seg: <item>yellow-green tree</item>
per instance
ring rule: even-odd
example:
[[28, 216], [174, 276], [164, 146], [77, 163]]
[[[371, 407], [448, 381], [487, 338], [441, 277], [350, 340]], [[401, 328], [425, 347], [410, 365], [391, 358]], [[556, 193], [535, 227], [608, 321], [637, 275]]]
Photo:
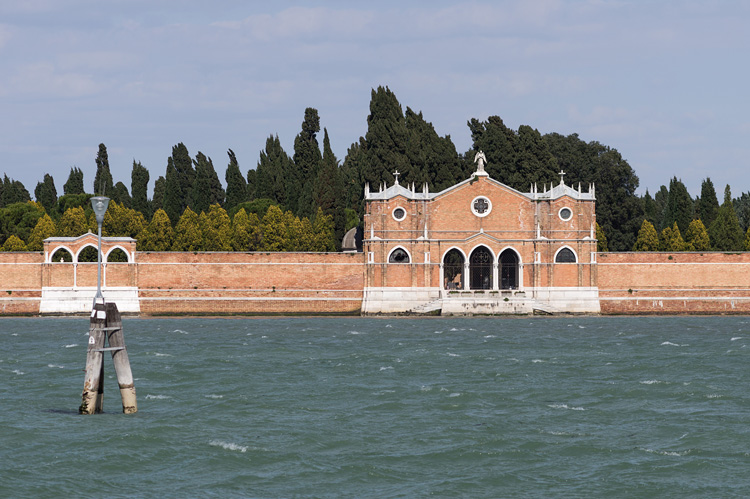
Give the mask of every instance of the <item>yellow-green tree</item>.
[[671, 251], [673, 252], [685, 250], [685, 243], [681, 235], [677, 222], [674, 222], [672, 227], [666, 227], [662, 232], [660, 236], [660, 251]]
[[202, 251], [203, 239], [198, 215], [188, 207], [184, 211], [175, 228], [175, 240], [173, 246], [173, 251]]
[[111, 201], [105, 214], [103, 222], [102, 235], [108, 237], [135, 237], [142, 231], [146, 224], [143, 214], [114, 201]]
[[334, 232], [334, 224], [332, 216], [328, 215], [324, 215], [322, 210], [319, 206], [313, 225], [313, 230], [315, 237], [313, 246], [310, 250], [315, 251], [335, 251]]
[[286, 244], [287, 231], [284, 221], [284, 215], [278, 206], [272, 204], [268, 209], [262, 221], [262, 237], [261, 250], [266, 251], [284, 251]]
[[633, 251], [659, 251], [659, 237], [655, 228], [649, 221], [644, 219], [638, 234], [636, 242], [633, 248]]
[[59, 219], [57, 225], [57, 235], [63, 237], [76, 237], [84, 234], [89, 231], [89, 222], [83, 208], [79, 206], [67, 209]]
[[597, 252], [608, 252], [608, 243], [606, 235], [597, 222], [595, 225], [595, 233], [597, 241]]
[[199, 218], [203, 240], [203, 251], [232, 251], [232, 223], [226, 211], [218, 204], [214, 204], [209, 207], [208, 213], [202, 212]]
[[141, 232], [137, 240], [138, 249], [144, 251], [168, 251], [172, 248], [174, 240], [174, 231], [170, 221], [166, 213], [163, 209], [158, 209], [154, 214], [151, 221]]
[[746, 251], [750, 251], [750, 229], [749, 227], [747, 233], [746, 231], [745, 242], [745, 249]]
[[38, 221], [30, 235], [27, 246], [29, 251], [43, 251], [43, 243], [44, 239], [54, 236], [57, 231], [56, 225], [50, 216], [45, 213]]
[[2, 251], [6, 252], [23, 251], [27, 251], [26, 245], [20, 238], [15, 235], [11, 235], [5, 242], [2, 247]]
[[685, 235], [686, 247], [688, 251], [708, 251], [710, 248], [710, 240], [707, 229], [700, 219], [694, 219], [689, 225]]
[[294, 215], [291, 211], [287, 211], [284, 215], [284, 224], [286, 231], [286, 236], [283, 251], [301, 251], [302, 223], [299, 218]]
[[232, 221], [232, 248], [236, 251], [253, 251], [258, 250], [261, 239], [261, 231], [260, 222], [257, 215], [253, 213], [248, 214], [242, 207], [235, 215]]

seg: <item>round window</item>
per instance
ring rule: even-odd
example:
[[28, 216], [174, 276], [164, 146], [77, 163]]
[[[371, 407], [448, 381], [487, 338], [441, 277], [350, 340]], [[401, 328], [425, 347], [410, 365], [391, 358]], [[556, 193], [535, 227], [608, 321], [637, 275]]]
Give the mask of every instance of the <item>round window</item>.
[[563, 221], [567, 221], [571, 219], [573, 214], [571, 209], [564, 207], [559, 212], [559, 216]]
[[403, 208], [399, 207], [398, 207], [394, 209], [392, 213], [393, 217], [396, 221], [400, 221], [404, 220], [406, 216], [406, 212]]
[[479, 217], [483, 217], [488, 215], [492, 209], [492, 205], [489, 199], [483, 196], [479, 196], [472, 201], [471, 205], [471, 209], [474, 214]]

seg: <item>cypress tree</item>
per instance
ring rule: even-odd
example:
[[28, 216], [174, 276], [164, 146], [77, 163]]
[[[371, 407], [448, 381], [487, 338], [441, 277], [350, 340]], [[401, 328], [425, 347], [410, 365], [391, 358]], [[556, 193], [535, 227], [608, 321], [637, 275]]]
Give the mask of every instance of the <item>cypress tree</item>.
[[100, 143], [96, 160], [97, 171], [94, 180], [93, 191], [96, 195], [105, 196], [112, 196], [114, 186], [108, 160], [108, 156], [106, 146], [102, 143]]
[[702, 183], [701, 190], [701, 195], [697, 203], [696, 210], [696, 215], [703, 223], [705, 227], [709, 227], [718, 216], [719, 206], [714, 186], [710, 178], [707, 177]]
[[67, 180], [63, 187], [65, 195], [72, 194], [83, 194], [84, 192], [83, 172], [79, 168], [75, 167], [71, 167], [71, 171]]
[[112, 200], [123, 205], [128, 208], [131, 206], [131, 198], [127, 188], [123, 182], [118, 181], [113, 188], [111, 196]]
[[515, 186], [517, 160], [516, 162], [517, 138], [515, 132], [507, 127], [499, 116], [490, 116], [485, 123], [472, 118], [467, 123], [472, 135], [473, 149], [467, 153], [466, 158], [471, 172], [475, 171], [473, 162], [474, 156], [478, 151], [483, 151], [487, 159], [485, 169], [491, 177], [514, 188], [527, 189], [528, 185], [520, 186]]
[[659, 251], [659, 237], [653, 224], [644, 218], [635, 243], [632, 251]]
[[732, 203], [730, 186], [728, 184], [725, 189], [724, 202], [720, 208], [716, 218], [709, 228], [709, 235], [712, 246], [715, 250], [722, 251], [741, 251], [744, 247], [744, 238]]
[[210, 158], [206, 157], [203, 153], [198, 152], [194, 161], [195, 167], [195, 177], [193, 187], [190, 192], [191, 206], [197, 213], [202, 212], [208, 212], [209, 208], [212, 204], [223, 204], [225, 199], [225, 192], [219, 180]]
[[[193, 167], [193, 162], [185, 145], [181, 142], [173, 147], [171, 156], [175, 170], [176, 176], [175, 180], [179, 185], [179, 191], [182, 197], [180, 200], [180, 208], [179, 213], [182, 213], [189, 204], [191, 191], [194, 185], [196, 173]], [[169, 184], [167, 187], [172, 188]]]
[[294, 147], [293, 166], [290, 170], [286, 180], [287, 192], [285, 205], [299, 216], [311, 216], [313, 212], [314, 198], [314, 191], [322, 158], [319, 145], [316, 137], [320, 129], [320, 122], [317, 109], [312, 108], [306, 108], [301, 131], [295, 138]]
[[643, 205], [643, 209], [645, 220], [648, 220], [652, 225], [657, 226], [657, 208], [655, 200], [652, 198], [647, 189], [642, 199]]
[[155, 180], [154, 187], [153, 197], [151, 203], [151, 211], [155, 213], [158, 209], [163, 209], [163, 204], [164, 196], [166, 185], [166, 181], [164, 177], [160, 176]]
[[664, 218], [661, 222], [666, 226], [671, 226], [676, 222], [681, 232], [685, 232], [690, 222], [693, 218], [693, 201], [682, 181], [674, 177], [670, 182], [669, 193]]
[[453, 185], [463, 179], [463, 173], [455, 147], [449, 136], [439, 137], [432, 124], [426, 121], [421, 113], [416, 113], [407, 107], [405, 114], [405, 120], [408, 136], [407, 154], [411, 169], [404, 174], [404, 179], [409, 185], [413, 182], [419, 189], [426, 181], [431, 190], [442, 190]]
[[227, 186], [226, 193], [226, 201], [224, 206], [227, 211], [231, 211], [236, 205], [249, 200], [247, 184], [241, 173], [235, 154], [230, 148], [228, 151], [229, 159], [229, 163], [226, 171], [225, 178]]
[[292, 161], [283, 149], [280, 143], [278, 136], [269, 136], [266, 142], [266, 149], [260, 153], [260, 159], [256, 169], [256, 198], [265, 198], [273, 200], [275, 203], [285, 205], [287, 201], [286, 175], [292, 167]]
[[151, 219], [151, 208], [148, 199], [148, 185], [150, 178], [149, 172], [141, 163], [134, 160], [131, 175], [131, 182], [132, 208], [137, 211], [142, 213], [147, 219]]
[[2, 189], [0, 189], [0, 208], [8, 206], [17, 203], [30, 201], [30, 197], [29, 193], [21, 182], [8, 178], [7, 174], [5, 174], [2, 183]]
[[707, 229], [700, 219], [696, 219], [691, 222], [685, 236], [685, 241], [689, 251], [706, 251], [710, 250], [710, 240]]
[[247, 192], [246, 199], [249, 201], [256, 199], [257, 170], [253, 169], [249, 169], [247, 173]]
[[750, 193], [744, 192], [738, 198], [733, 199], [733, 205], [743, 232], [750, 228]]
[[37, 203], [38, 202], [43, 206], [48, 213], [51, 213], [57, 202], [57, 193], [53, 178], [50, 174], [45, 174], [43, 182], [39, 182], [36, 187], [34, 192]]
[[177, 223], [184, 211], [183, 204], [185, 202], [179, 175], [174, 165], [174, 161], [171, 156], [168, 161], [164, 185], [162, 207], [167, 214], [169, 218], [173, 223]]
[[334, 223], [334, 241], [339, 242], [343, 238], [346, 221], [345, 214], [345, 203], [342, 194], [343, 184], [339, 167], [338, 162], [331, 148], [328, 134], [326, 129], [324, 129], [324, 151], [316, 182], [316, 188], [315, 203], [324, 215], [331, 216]]
[[407, 153], [408, 133], [402, 108], [395, 95], [389, 88], [381, 86], [371, 92], [370, 113], [367, 118], [368, 128], [365, 138], [367, 146], [367, 159], [362, 172], [362, 180], [368, 182], [373, 189], [377, 191], [382, 181], [390, 185], [394, 182], [393, 172], [405, 173], [411, 170]]
[[[364, 138], [360, 137], [359, 141], [352, 144], [349, 148], [346, 156], [341, 168], [342, 188], [342, 197], [345, 208], [352, 209], [359, 215], [363, 214], [364, 205], [363, 201], [364, 191], [364, 187], [362, 179], [362, 174], [365, 168], [366, 160], [366, 144]], [[370, 186], [377, 189], [377, 186]]]

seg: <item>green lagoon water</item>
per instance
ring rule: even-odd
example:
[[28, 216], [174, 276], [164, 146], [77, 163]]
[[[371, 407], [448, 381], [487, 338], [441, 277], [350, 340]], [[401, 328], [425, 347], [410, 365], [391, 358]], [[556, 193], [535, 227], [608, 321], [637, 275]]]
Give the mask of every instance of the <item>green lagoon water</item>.
[[489, 318], [425, 319], [375, 318], [124, 319], [125, 335], [137, 389], [139, 413], [123, 416], [111, 359], [105, 356], [105, 414], [78, 416], [89, 323], [86, 319], [0, 319], [0, 497], [223, 497], [360, 497], [367, 498], [414, 497], [750, 497], [750, 317], [579, 318]]

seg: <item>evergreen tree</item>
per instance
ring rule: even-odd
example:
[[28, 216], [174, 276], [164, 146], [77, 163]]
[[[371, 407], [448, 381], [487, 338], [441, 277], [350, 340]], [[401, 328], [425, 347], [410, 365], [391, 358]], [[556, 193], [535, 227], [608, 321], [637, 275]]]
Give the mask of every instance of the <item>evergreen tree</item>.
[[654, 223], [655, 227], [660, 230], [664, 228], [664, 219], [668, 201], [669, 197], [669, 191], [666, 186], [662, 185], [655, 195], [654, 200], [656, 207], [656, 219]]
[[673, 252], [683, 251], [686, 249], [685, 244], [680, 232], [677, 222], [675, 221], [672, 227], [668, 227], [663, 230], [660, 237], [660, 251]]
[[682, 181], [675, 177], [670, 181], [669, 194], [662, 224], [671, 226], [676, 221], [681, 232], [685, 232], [690, 222], [693, 218], [693, 201]]
[[96, 195], [103, 196], [112, 196], [113, 190], [114, 189], [113, 180], [110, 170], [107, 150], [105, 145], [101, 142], [96, 159], [96, 163], [97, 169], [94, 181], [93, 191]]
[[733, 205], [743, 232], [750, 228], [750, 193], [744, 192], [737, 198], [733, 200]]
[[658, 251], [660, 246], [659, 241], [659, 237], [653, 224], [647, 220], [644, 219], [638, 234], [636, 242], [633, 248], [633, 251]]
[[744, 247], [745, 251], [750, 251], [750, 228], [749, 228], [746, 233], [745, 238], [745, 245]]
[[719, 209], [719, 205], [714, 186], [710, 178], [706, 178], [702, 183], [701, 190], [701, 194], [696, 207], [696, 215], [703, 223], [704, 227], [709, 227], [717, 217]]
[[657, 206], [655, 200], [652, 198], [647, 189], [642, 199], [643, 205], [643, 209], [645, 220], [648, 220], [654, 227], [657, 225], [657, 221], [659, 217], [657, 215]]
[[111, 197], [112, 200], [123, 205], [128, 208], [131, 208], [132, 201], [129, 193], [127, 188], [123, 182], [118, 181], [115, 185], [112, 192]]
[[712, 246], [715, 250], [722, 251], [741, 251], [744, 247], [744, 239], [743, 234], [740, 228], [738, 219], [733, 207], [730, 188], [728, 184], [725, 189], [724, 203], [720, 207], [717, 217], [709, 228], [709, 234]]
[[31, 233], [38, 221], [45, 213], [44, 209], [41, 204], [29, 201], [10, 204], [0, 210], [0, 243], [3, 243], [10, 235], [14, 235], [24, 241], [28, 241]]
[[[487, 159], [485, 169], [490, 176], [502, 183], [518, 189], [524, 190], [528, 189], [528, 184], [524, 178], [523, 185], [517, 185], [518, 176], [516, 174], [517, 163], [516, 158], [517, 142], [518, 138], [514, 131], [506, 127], [502, 119], [498, 116], [490, 116], [486, 122], [481, 122], [473, 118], [467, 122], [472, 137], [473, 149], [466, 154], [470, 172], [475, 171], [473, 160], [476, 152], [483, 151]], [[546, 181], [554, 180], [551, 178]]]
[[129, 237], [136, 238], [142, 231], [146, 225], [146, 222], [143, 214], [125, 206], [113, 200], [110, 202], [103, 221], [102, 235], [108, 237]]
[[245, 210], [241, 208], [234, 216], [232, 220], [232, 247], [234, 251], [250, 251], [250, 235], [251, 229], [248, 215]]
[[463, 171], [455, 147], [449, 136], [439, 137], [432, 124], [424, 120], [422, 113], [415, 113], [408, 106], [405, 115], [405, 122], [408, 133], [407, 154], [411, 169], [405, 173], [403, 178], [409, 185], [413, 182], [418, 189], [426, 182], [431, 190], [442, 190], [463, 180]]
[[598, 223], [595, 223], [595, 233], [597, 240], [597, 252], [609, 252], [608, 245], [608, 241], [606, 235]]
[[164, 185], [162, 207], [172, 222], [178, 221], [185, 210], [182, 204], [186, 204], [181, 185], [180, 176], [175, 167], [173, 158], [169, 157]]
[[30, 201], [30, 197], [29, 193], [21, 182], [9, 178], [5, 174], [0, 188], [0, 208], [6, 207], [12, 204]]
[[175, 239], [173, 245], [173, 251], [203, 251], [203, 238], [198, 215], [188, 207], [181, 216], [175, 228]]
[[248, 195], [247, 183], [242, 175], [234, 152], [230, 148], [228, 151], [229, 159], [229, 163], [226, 170], [225, 179], [227, 184], [225, 205], [224, 206], [227, 211], [231, 211], [236, 205], [249, 200]]
[[267, 139], [265, 151], [261, 151], [260, 156], [260, 160], [256, 169], [256, 198], [267, 198], [278, 204], [286, 204], [287, 198], [286, 177], [292, 167], [292, 161], [283, 149], [277, 136], [271, 136]]
[[154, 188], [153, 197], [151, 203], [151, 209], [154, 213], [160, 209], [164, 209], [163, 208], [164, 195], [166, 186], [166, 181], [164, 177], [160, 176], [156, 180], [154, 184]]
[[314, 243], [310, 251], [335, 251], [336, 245], [334, 239], [334, 225], [332, 217], [324, 214], [319, 207], [313, 225], [313, 233], [315, 234]]
[[52, 212], [57, 202], [57, 192], [54, 183], [53, 177], [45, 173], [43, 182], [39, 182], [36, 187], [34, 192], [37, 203], [38, 202], [43, 206], [48, 213]]
[[[193, 162], [186, 147], [183, 143], [179, 143], [173, 147], [171, 156], [175, 170], [176, 176], [175, 180], [179, 185], [179, 192], [182, 197], [180, 207], [180, 214], [187, 207], [191, 198], [191, 191], [195, 182], [196, 173], [193, 167]], [[167, 185], [167, 189], [172, 189], [172, 185]]]
[[[364, 193], [364, 184], [362, 178], [362, 173], [365, 167], [366, 159], [366, 145], [364, 138], [360, 137], [359, 141], [352, 144], [348, 150], [346, 157], [341, 167], [342, 189], [342, 199], [346, 208], [355, 210], [357, 214], [362, 214], [364, 210], [364, 205], [363, 201]], [[370, 186], [376, 188], [378, 186]]]
[[327, 130], [324, 129], [324, 151], [316, 182], [315, 195], [315, 204], [321, 210], [324, 215], [331, 216], [334, 223], [334, 230], [335, 234], [334, 239], [340, 241], [344, 234], [344, 229], [346, 221], [344, 210], [345, 206], [342, 197], [343, 184], [340, 173], [338, 162], [331, 148]]
[[150, 178], [149, 172], [141, 163], [134, 160], [131, 175], [131, 192], [132, 198], [131, 205], [133, 209], [143, 214], [146, 219], [151, 219], [151, 208], [148, 199], [148, 185]]
[[232, 251], [232, 223], [226, 211], [218, 204], [212, 204], [207, 212], [202, 212], [200, 217], [201, 229], [203, 237], [203, 251]]
[[257, 170], [252, 169], [247, 171], [247, 192], [246, 199], [250, 201], [256, 199]]
[[197, 213], [204, 212], [208, 212], [209, 208], [212, 204], [224, 204], [225, 193], [214, 168], [211, 159], [207, 157], [199, 151], [194, 161], [195, 167], [195, 178], [193, 186], [190, 193], [191, 200], [190, 205]]
[[407, 154], [408, 133], [402, 108], [395, 95], [389, 88], [381, 86], [371, 92], [370, 113], [367, 118], [368, 128], [365, 138], [367, 146], [367, 159], [362, 172], [362, 179], [369, 184], [376, 191], [382, 183], [393, 184], [395, 179], [393, 174], [396, 170], [401, 173], [410, 172], [411, 168]]
[[70, 208], [63, 213], [57, 224], [57, 236], [64, 237], [77, 237], [86, 233], [89, 232], [89, 223], [84, 210], [81, 206]]
[[72, 194], [84, 194], [84, 190], [83, 173], [79, 168], [75, 167], [71, 167], [71, 171], [67, 180], [63, 187], [65, 195]]
[[144, 251], [168, 251], [172, 248], [174, 240], [174, 231], [170, 221], [166, 213], [163, 209], [158, 209], [154, 214], [151, 220], [141, 233], [138, 242], [139, 250]]
[[2, 247], [2, 252], [16, 252], [27, 251], [27, 248], [25, 244], [21, 239], [14, 235], [11, 235], [4, 243]]
[[314, 191], [322, 158], [319, 145], [316, 136], [320, 129], [320, 122], [317, 109], [312, 108], [306, 108], [300, 134], [296, 136], [294, 144], [293, 168], [291, 168], [287, 179], [287, 185], [286, 206], [299, 216], [311, 216], [313, 212], [314, 199]]
[[263, 218], [261, 226], [263, 235], [260, 249], [264, 251], [283, 251], [287, 244], [286, 242], [287, 232], [284, 222], [284, 215], [277, 205], [271, 205]]
[[43, 251], [43, 241], [48, 238], [52, 237], [56, 234], [57, 230], [55, 223], [49, 215], [45, 213], [37, 222], [29, 237], [27, 246], [29, 251]]
[[303, 232], [303, 225], [300, 219], [294, 215], [291, 211], [288, 211], [283, 214], [283, 224], [286, 231], [286, 234], [282, 251], [292, 252], [295, 251], [300, 251], [303, 244], [302, 240]]
[[690, 224], [686, 233], [685, 238], [686, 245], [690, 251], [706, 251], [710, 250], [710, 241], [707, 229], [700, 219], [694, 219]]

